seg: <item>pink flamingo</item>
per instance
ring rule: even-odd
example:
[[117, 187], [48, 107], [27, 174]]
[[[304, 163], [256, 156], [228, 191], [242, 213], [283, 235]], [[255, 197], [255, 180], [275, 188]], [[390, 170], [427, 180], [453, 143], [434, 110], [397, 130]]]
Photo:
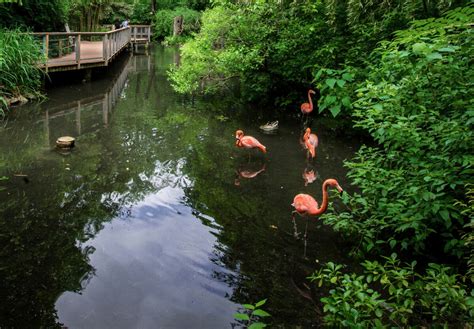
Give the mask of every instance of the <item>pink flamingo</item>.
[[303, 115], [309, 115], [313, 110], [313, 105], [311, 95], [316, 93], [315, 91], [310, 89], [309, 91], [308, 89], [308, 97], [309, 103], [303, 103], [300, 108]]
[[262, 144], [255, 138], [251, 136], [244, 136], [244, 132], [241, 130], [237, 130], [236, 133], [236, 146], [241, 148], [245, 148], [249, 149], [256, 148], [260, 149], [263, 153], [266, 153], [266, 147]]
[[293, 216], [296, 212], [301, 215], [316, 216], [323, 214], [327, 210], [328, 202], [328, 193], [327, 191], [329, 187], [335, 187], [342, 194], [343, 190], [335, 179], [326, 179], [323, 184], [322, 188], [323, 196], [323, 200], [320, 208], [317, 202], [311, 195], [305, 194], [299, 194], [295, 196], [292, 205], [295, 209], [293, 212]]
[[310, 128], [307, 128], [303, 137], [304, 144], [306, 149], [308, 150], [308, 158], [310, 154], [313, 159], [316, 155], [316, 147], [318, 147], [318, 138], [316, 134], [312, 134]]

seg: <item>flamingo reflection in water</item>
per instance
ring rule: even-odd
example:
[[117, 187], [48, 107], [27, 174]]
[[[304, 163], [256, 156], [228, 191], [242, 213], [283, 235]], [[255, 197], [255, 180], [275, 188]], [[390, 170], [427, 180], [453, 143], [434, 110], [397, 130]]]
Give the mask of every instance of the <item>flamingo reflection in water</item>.
[[319, 143], [317, 135], [312, 133], [310, 128], [307, 128], [303, 137], [304, 148], [308, 150], [307, 156], [308, 160], [311, 156], [311, 158], [315, 158], [316, 154], [316, 148], [318, 147], [318, 143]]
[[327, 210], [328, 204], [328, 193], [327, 191], [329, 187], [333, 187], [337, 189], [340, 194], [344, 191], [339, 184], [336, 179], [326, 179], [323, 184], [322, 188], [323, 200], [321, 206], [319, 207], [317, 202], [311, 195], [307, 194], [299, 194], [295, 196], [292, 205], [295, 209], [292, 213], [292, 219], [294, 227], [294, 235], [297, 239], [300, 236], [297, 230], [295, 218], [295, 214], [298, 214], [302, 216], [306, 217], [306, 224], [304, 236], [305, 250], [305, 254], [306, 256], [307, 233], [307, 229], [308, 221], [307, 217], [313, 217], [318, 216], [322, 214]]
[[307, 167], [308, 168], [305, 168], [302, 174], [302, 177], [305, 182], [305, 186], [307, 186], [315, 181], [318, 177], [318, 173], [314, 171], [314, 170]]
[[266, 164], [264, 163], [262, 167], [258, 170], [254, 170], [252, 165], [253, 164], [248, 164], [244, 166], [240, 166], [236, 171], [237, 178], [235, 180], [233, 185], [240, 186], [240, 178], [251, 179], [255, 178], [257, 176], [261, 173], [266, 170]]

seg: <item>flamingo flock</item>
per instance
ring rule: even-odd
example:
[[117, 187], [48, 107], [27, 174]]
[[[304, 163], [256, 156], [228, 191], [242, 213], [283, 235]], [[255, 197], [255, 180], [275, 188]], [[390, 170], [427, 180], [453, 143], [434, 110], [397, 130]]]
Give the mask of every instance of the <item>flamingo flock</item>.
[[[298, 194], [294, 197], [292, 205], [295, 209], [292, 213], [293, 221], [295, 213], [301, 216], [314, 217], [321, 215], [327, 210], [328, 204], [328, 190], [330, 187], [335, 188], [342, 194], [343, 190], [336, 179], [330, 178], [324, 181], [322, 187], [323, 200], [320, 206], [316, 200], [311, 195], [302, 193]], [[257, 149], [263, 153], [267, 153], [267, 148], [255, 138], [251, 136], [245, 135], [243, 131], [239, 129], [235, 135], [236, 140], [235, 145], [240, 148], [251, 149]], [[316, 156], [316, 152], [319, 142], [317, 135], [308, 127], [304, 131], [303, 137], [300, 141], [303, 147], [307, 152], [307, 159], [313, 160]], [[302, 115], [307, 119], [313, 110], [313, 104], [311, 96], [316, 92], [310, 89], [308, 92], [308, 103], [303, 103], [300, 107]], [[312, 169], [306, 169], [303, 173], [303, 178], [305, 181], [305, 186], [315, 181], [317, 176]], [[244, 175], [240, 174], [241, 177], [254, 177], [264, 170], [264, 168], [254, 175]]]

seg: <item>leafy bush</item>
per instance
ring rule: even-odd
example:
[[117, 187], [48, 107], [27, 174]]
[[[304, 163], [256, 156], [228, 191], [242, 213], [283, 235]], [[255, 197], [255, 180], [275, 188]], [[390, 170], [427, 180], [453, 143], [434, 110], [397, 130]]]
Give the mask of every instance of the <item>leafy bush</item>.
[[13, 29], [15, 28], [30, 29], [37, 32], [50, 31], [62, 31], [66, 20], [67, 2], [63, 0], [22, 0], [20, 1], [14, 1], [17, 3], [5, 3], [0, 0], [0, 28]]
[[429, 264], [425, 274], [421, 275], [415, 272], [416, 261], [409, 264], [401, 265], [395, 253], [389, 257], [383, 257], [386, 261], [382, 264], [376, 261], [366, 261], [361, 264], [364, 270], [363, 274], [359, 275], [352, 273], [342, 273], [343, 266], [330, 262], [324, 267], [310, 276], [310, 280], [318, 282], [319, 286], [326, 284], [335, 288], [330, 290], [329, 296], [321, 299], [324, 305], [325, 319], [326, 323], [331, 326], [341, 326], [356, 328], [364, 328], [373, 327], [380, 328], [392, 326], [400, 327], [413, 326], [454, 325], [460, 326], [469, 324], [474, 316], [474, 289], [469, 293], [466, 286], [461, 283], [459, 275], [451, 274], [450, 268], [437, 264]]
[[457, 200], [465, 200], [465, 184], [472, 183], [474, 104], [472, 97], [474, 71], [468, 59], [473, 57], [472, 30], [468, 24], [474, 17], [474, 9], [465, 8], [450, 12], [445, 18], [415, 21], [411, 29], [398, 32], [395, 41], [384, 43], [376, 52], [377, 62], [372, 65], [366, 81], [359, 85], [356, 100], [353, 104], [355, 125], [369, 132], [380, 147], [362, 147], [354, 160], [345, 163], [349, 170], [348, 175], [361, 191], [347, 201], [352, 211], [338, 215], [330, 214], [325, 216], [326, 221], [337, 229], [353, 237], [360, 237], [365, 251], [373, 251], [378, 247], [385, 246], [424, 252], [428, 241], [443, 248], [446, 253], [462, 257], [466, 251], [461, 236], [468, 219], [455, 204]]
[[[381, 40], [391, 39], [394, 31], [406, 28], [409, 22], [415, 18], [430, 17], [463, 1], [449, 2], [429, 2], [424, 9], [420, 1], [335, 1], [331, 0], [317, 1], [306, 0], [300, 1], [260, 1], [256, 2], [220, 0], [214, 2], [214, 7], [205, 11], [203, 22], [203, 27], [196, 39], [188, 42], [188, 46], [182, 48], [182, 59], [181, 66], [171, 71], [170, 75], [173, 85], [178, 92], [189, 93], [200, 91], [211, 93], [229, 86], [236, 78], [240, 81], [244, 97], [253, 100], [275, 95], [276, 102], [283, 104], [291, 104], [287, 97], [290, 91], [307, 90], [308, 86], [313, 83], [311, 73], [316, 74], [320, 69], [343, 70], [345, 64], [355, 68], [352, 73], [363, 71], [366, 66], [370, 64], [369, 55]], [[351, 107], [335, 101], [328, 109], [336, 116], [340, 111]], [[362, 82], [366, 74], [358, 74]], [[326, 94], [330, 99], [333, 95], [331, 90]]]
[[174, 17], [179, 16], [183, 16], [183, 31], [182, 35], [189, 35], [193, 33], [198, 32], [200, 27], [200, 12], [184, 7], [180, 7], [173, 9], [165, 9], [157, 11], [154, 18], [154, 37], [158, 39], [163, 39], [168, 36], [173, 36], [173, 25]]
[[7, 98], [17, 97], [21, 95], [33, 96], [38, 95], [41, 84], [42, 73], [38, 66], [42, 59], [40, 49], [38, 45], [31, 35], [25, 34], [17, 30], [16, 31], [0, 30], [0, 73], [0, 111], [1, 115], [8, 107]]

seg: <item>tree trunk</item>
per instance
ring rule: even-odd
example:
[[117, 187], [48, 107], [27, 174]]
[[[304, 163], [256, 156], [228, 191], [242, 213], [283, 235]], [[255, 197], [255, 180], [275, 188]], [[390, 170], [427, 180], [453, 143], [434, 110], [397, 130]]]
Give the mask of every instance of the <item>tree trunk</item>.
[[173, 36], [176, 36], [181, 35], [181, 34], [183, 30], [183, 16], [176, 16], [175, 18], [174, 16], [173, 32]]

